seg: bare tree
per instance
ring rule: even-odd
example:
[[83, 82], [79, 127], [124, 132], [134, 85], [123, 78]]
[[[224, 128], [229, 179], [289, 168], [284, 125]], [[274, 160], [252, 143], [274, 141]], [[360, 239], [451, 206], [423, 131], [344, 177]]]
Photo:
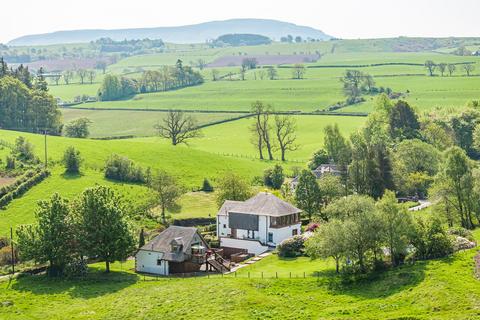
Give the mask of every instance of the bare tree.
[[268, 76], [270, 80], [274, 80], [276, 79], [278, 74], [276, 68], [272, 66], [268, 66], [270, 67], [267, 67], [267, 70]]
[[93, 84], [93, 82], [96, 76], [96, 72], [93, 70], [91, 70], [87, 72], [87, 74], [90, 84]]
[[283, 161], [287, 160], [285, 158], [286, 151], [292, 151], [297, 150], [299, 146], [296, 143], [296, 122], [294, 118], [290, 115], [275, 115], [275, 131], [278, 143], [279, 148], [281, 152], [281, 160]]
[[240, 67], [240, 76], [242, 81], [246, 80], [245, 79], [246, 69], [242, 67], [241, 69]]
[[56, 74], [52, 76], [53, 81], [55, 82], [58, 87], [59, 83], [59, 82], [62, 76], [61, 74]]
[[66, 85], [69, 85], [72, 79], [73, 79], [74, 74], [71, 70], [67, 70], [63, 72], [63, 78]]
[[[263, 158], [261, 148], [265, 147], [268, 153], [269, 160], [273, 160], [273, 144], [271, 140], [271, 131], [270, 116], [272, 112], [272, 107], [268, 105], [264, 105], [261, 101], [256, 101], [252, 106], [251, 112], [255, 115], [256, 121], [256, 131], [259, 138], [258, 144], [259, 148], [259, 153], [261, 154], [261, 158]], [[251, 131], [255, 133], [255, 129]]]
[[443, 77], [447, 67], [447, 64], [445, 63], [439, 63], [438, 66], [438, 68], [440, 72], [442, 77]]
[[218, 81], [219, 79], [219, 71], [216, 69], [212, 69], [211, 72], [212, 76], [212, 80], [214, 81]]
[[158, 130], [159, 135], [164, 138], [171, 140], [172, 145], [176, 145], [182, 143], [188, 144], [187, 141], [193, 138], [201, 137], [201, 132], [198, 128], [197, 123], [193, 117], [188, 115], [181, 111], [170, 110], [165, 118], [162, 122], [162, 124], [158, 124], [154, 127]]
[[79, 76], [81, 84], [84, 84], [84, 81], [87, 75], [87, 70], [83, 69], [78, 69], [77, 71], [77, 75]]
[[448, 64], [447, 68], [448, 68], [449, 75], [452, 76], [456, 69], [456, 68], [455, 64]]
[[295, 79], [303, 79], [304, 75], [305, 75], [306, 69], [304, 65], [302, 64], [295, 64], [292, 72], [294, 80]]
[[436, 68], [436, 64], [431, 60], [427, 60], [424, 65], [428, 69], [430, 77], [431, 76], [435, 75], [433, 74]]
[[258, 73], [260, 80], [264, 80], [264, 79], [266, 75], [265, 70], [261, 69], [258, 71]]
[[470, 63], [466, 63], [468, 64], [463, 64], [463, 66], [462, 66], [465, 71], [468, 77], [469, 76], [471, 75], [471, 72], [473, 72], [475, 68], [474, 64]]
[[198, 59], [196, 64], [199, 69], [202, 70], [207, 66], [207, 64], [205, 60], [200, 58], [201, 59]]

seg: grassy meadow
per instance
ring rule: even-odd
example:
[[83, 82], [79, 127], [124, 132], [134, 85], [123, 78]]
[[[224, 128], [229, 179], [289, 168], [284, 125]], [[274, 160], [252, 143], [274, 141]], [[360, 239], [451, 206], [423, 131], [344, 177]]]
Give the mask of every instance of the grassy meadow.
[[[139, 94], [128, 100], [92, 103], [87, 106], [97, 108], [131, 108], [205, 110], [249, 110], [252, 100], [262, 100], [272, 104], [279, 110], [298, 110], [308, 112], [323, 109], [345, 99], [343, 95], [340, 79], [345, 70], [355, 68], [374, 76], [377, 86], [388, 87], [397, 92], [410, 93], [404, 98], [422, 110], [426, 110], [436, 107], [448, 107], [463, 106], [465, 102], [480, 97], [479, 57], [463, 57], [432, 52], [350, 52], [346, 53], [328, 53], [315, 63], [306, 63], [307, 70], [303, 80], [292, 80], [292, 69], [284, 67], [278, 69], [278, 78], [274, 81], [265, 78], [261, 79], [261, 69], [247, 71], [245, 82], [239, 79], [239, 67], [231, 67], [217, 68], [221, 75], [234, 73], [233, 77], [227, 77], [220, 81], [211, 81], [211, 68], [207, 68], [202, 71], [206, 81], [203, 85], [166, 92]], [[427, 71], [422, 64], [430, 59], [437, 63], [461, 63], [470, 62], [475, 63], [476, 69], [471, 77], [467, 77], [459, 64], [453, 77], [441, 77], [437, 69], [435, 78], [427, 76]], [[174, 63], [160, 58], [163, 54], [147, 56], [136, 56], [122, 60], [116, 64], [127, 64], [132, 68], [155, 69], [166, 63]], [[99, 82], [95, 90], [91, 85], [51, 86], [51, 93], [63, 98], [76, 96], [73, 92], [91, 94], [99, 88]], [[371, 97], [366, 96], [366, 102], [339, 110], [341, 112], [371, 112], [373, 105]], [[390, 63], [418, 64], [416, 65], [387, 65]], [[110, 71], [121, 74], [120, 70], [113, 67]], [[216, 50], [215, 55], [227, 53]], [[373, 64], [388, 64], [376, 66], [365, 66]], [[144, 65], [139, 65], [136, 61], [143, 61]], [[215, 49], [202, 49], [208, 52]]]
[[[134, 136], [138, 137], [153, 136], [157, 134], [157, 130], [153, 127], [160, 122], [167, 116], [165, 112], [136, 111], [122, 110], [89, 110], [70, 108], [64, 108], [62, 111], [63, 119], [65, 123], [76, 119], [85, 117], [92, 121], [90, 125], [90, 138], [97, 138], [119, 136]], [[241, 114], [227, 113], [192, 113], [199, 125], [203, 125], [218, 121], [235, 118]]]
[[[258, 153], [251, 141], [251, 134], [249, 129], [255, 120], [248, 118], [221, 124], [203, 129], [204, 137], [200, 139], [192, 140], [191, 145], [192, 148], [213, 153], [221, 154], [234, 155], [238, 157], [258, 157]], [[302, 165], [308, 161], [313, 153], [322, 147], [324, 138], [324, 128], [328, 125], [338, 124], [341, 131], [347, 137], [352, 133], [363, 125], [366, 119], [365, 117], [335, 116], [322, 116], [318, 115], [310, 116], [305, 116], [295, 116], [297, 127], [296, 137], [299, 148], [294, 151], [287, 152], [287, 160], [293, 160], [301, 162]], [[275, 155], [279, 158], [279, 153]]]
[[[473, 274], [473, 258], [477, 250], [473, 249], [442, 259], [418, 262], [414, 265], [405, 265], [357, 282], [342, 282], [340, 278], [334, 275], [334, 263], [330, 260], [310, 260], [306, 258], [282, 259], [274, 255], [225, 277], [171, 278], [143, 281], [143, 277], [133, 273], [133, 261], [113, 264], [111, 275], [103, 275], [104, 264], [95, 264], [90, 267], [90, 273], [85, 280], [61, 280], [49, 279], [44, 276], [26, 276], [10, 281], [0, 282], [0, 301], [10, 301], [11, 305], [0, 308], [0, 315], [12, 319], [38, 318], [75, 319], [135, 318], [161, 318], [189, 319], [206, 317], [212, 319], [227, 317], [238, 319], [445, 319], [475, 319], [480, 317], [480, 286]], [[277, 271], [278, 279], [274, 278]]]

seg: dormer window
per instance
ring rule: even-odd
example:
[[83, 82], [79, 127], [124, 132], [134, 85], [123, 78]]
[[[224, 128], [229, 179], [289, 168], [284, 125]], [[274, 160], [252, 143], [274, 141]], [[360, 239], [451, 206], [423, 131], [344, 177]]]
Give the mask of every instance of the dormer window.
[[175, 238], [175, 239], [171, 241], [171, 252], [178, 252], [182, 251], [183, 247], [183, 242], [181, 237], [179, 238]]

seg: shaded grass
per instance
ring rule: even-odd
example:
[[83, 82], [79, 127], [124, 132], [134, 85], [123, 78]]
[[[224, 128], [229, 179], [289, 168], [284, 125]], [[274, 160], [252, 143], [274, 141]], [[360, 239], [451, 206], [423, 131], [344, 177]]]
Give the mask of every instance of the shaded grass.
[[[9, 285], [4, 282], [0, 284], [0, 301], [11, 301], [14, 305], [0, 308], [0, 315], [9, 319], [37, 318], [82, 319], [126, 318], [136, 319], [155, 318], [189, 319], [206, 317], [212, 319], [227, 317], [238, 319], [450, 319], [474, 319], [480, 316], [480, 287], [478, 281], [472, 278], [474, 249], [455, 255], [451, 258], [418, 263], [413, 266], [406, 266], [386, 272], [374, 278], [361, 282], [332, 286], [336, 280], [328, 266], [322, 267], [322, 262], [300, 259], [288, 261], [271, 257], [263, 263], [264, 271], [273, 266], [299, 271], [311, 269], [325, 268], [322, 278], [274, 279], [248, 279], [243, 277], [167, 279], [147, 281], [128, 270], [134, 266], [132, 260], [123, 265], [115, 264], [111, 275], [102, 275], [103, 264], [94, 264], [87, 280], [54, 280], [39, 276], [28, 276], [15, 280]], [[257, 268], [262, 266], [260, 261]]]

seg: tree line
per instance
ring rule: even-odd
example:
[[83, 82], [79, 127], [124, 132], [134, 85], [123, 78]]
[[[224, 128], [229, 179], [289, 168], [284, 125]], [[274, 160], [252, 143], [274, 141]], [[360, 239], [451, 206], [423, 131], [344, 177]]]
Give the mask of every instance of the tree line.
[[427, 60], [424, 64], [425, 68], [428, 70], [429, 76], [434, 76], [437, 69], [440, 73], [442, 77], [443, 77], [446, 72], [448, 72], [449, 76], [454, 76], [453, 75], [457, 69], [457, 65], [460, 65], [462, 70], [464, 71], [467, 76], [471, 76], [472, 73], [475, 69], [475, 64], [473, 63], [464, 63], [458, 64], [448, 63], [438, 63], [438, 64], [431, 60]]
[[55, 99], [48, 92], [47, 83], [43, 74], [43, 69], [40, 69], [35, 77], [31, 74], [28, 68], [21, 65], [14, 69], [8, 67], [1, 57], [0, 60], [0, 127], [10, 129], [37, 132], [45, 130], [56, 135], [60, 130], [61, 126], [61, 114], [59, 110]]
[[133, 79], [112, 75], [105, 76], [101, 87], [98, 93], [100, 100], [107, 101], [116, 100], [130, 96], [137, 93], [143, 93], [165, 91], [202, 84], [204, 80], [200, 73], [194, 70], [189, 66], [184, 66], [182, 61], [178, 60], [175, 66], [165, 66], [160, 70], [154, 70], [144, 71], [140, 80]]

